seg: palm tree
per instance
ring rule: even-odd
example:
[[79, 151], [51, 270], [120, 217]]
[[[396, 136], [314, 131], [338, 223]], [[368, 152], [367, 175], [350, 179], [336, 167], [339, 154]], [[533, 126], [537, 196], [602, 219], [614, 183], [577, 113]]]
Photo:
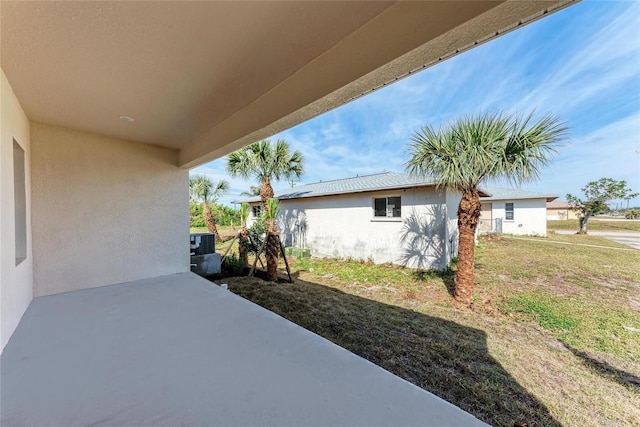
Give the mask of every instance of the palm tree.
[[277, 268], [280, 249], [280, 238], [276, 224], [276, 220], [279, 209], [278, 199], [270, 198], [267, 201], [267, 207], [264, 213], [265, 222], [267, 226], [266, 241], [266, 248], [267, 276], [270, 281], [278, 282], [278, 277]]
[[214, 202], [221, 196], [229, 191], [229, 182], [222, 180], [215, 182], [204, 176], [197, 176], [189, 178], [189, 187], [190, 201], [193, 203], [201, 203], [203, 210], [203, 214], [208, 230], [215, 235], [216, 241], [221, 241], [220, 237], [209, 205]]
[[240, 230], [238, 234], [239, 248], [239, 258], [243, 263], [244, 267], [248, 267], [248, 237], [249, 233], [247, 227], [247, 220], [249, 215], [249, 211], [250, 205], [247, 203], [242, 203], [239, 211], [240, 215], [241, 226]]
[[227, 160], [227, 170], [231, 176], [240, 176], [245, 178], [254, 177], [261, 182], [260, 193], [263, 210], [267, 210], [267, 200], [273, 197], [274, 193], [271, 184], [272, 180], [288, 179], [292, 177], [299, 178], [303, 172], [303, 155], [297, 150], [289, 155], [289, 146], [286, 141], [279, 139], [273, 146], [269, 140], [263, 140], [252, 144], [228, 155]]
[[411, 157], [406, 166], [408, 172], [415, 175], [433, 177], [438, 187], [461, 192], [462, 196], [457, 212], [459, 236], [458, 251], [458, 268], [456, 273], [455, 300], [469, 306], [473, 295], [475, 234], [480, 214], [479, 186], [486, 180], [507, 180], [516, 185], [536, 180], [541, 166], [546, 165], [552, 154], [556, 153], [555, 145], [565, 137], [567, 129], [556, 116], [546, 116], [536, 122], [532, 121], [533, 112], [526, 116], [494, 113], [463, 117], [444, 129], [437, 129], [426, 126], [414, 134], [410, 148]]

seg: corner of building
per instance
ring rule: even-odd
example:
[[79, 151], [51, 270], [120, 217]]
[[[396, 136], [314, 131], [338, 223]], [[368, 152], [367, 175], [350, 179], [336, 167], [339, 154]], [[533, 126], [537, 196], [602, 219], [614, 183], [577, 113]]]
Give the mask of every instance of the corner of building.
[[0, 93], [0, 258], [0, 321], [1, 325], [0, 338], [0, 353], [5, 347], [23, 315], [33, 298], [33, 261], [31, 221], [31, 142], [29, 121], [4, 72], [1, 69]]

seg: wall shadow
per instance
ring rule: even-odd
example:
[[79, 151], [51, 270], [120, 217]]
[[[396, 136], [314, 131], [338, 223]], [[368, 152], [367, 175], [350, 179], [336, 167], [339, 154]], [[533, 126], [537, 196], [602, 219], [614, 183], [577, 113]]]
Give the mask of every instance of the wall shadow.
[[308, 225], [306, 213], [304, 209], [283, 209], [277, 219], [277, 223], [281, 234], [281, 240], [285, 246], [293, 246], [299, 248], [306, 248], [307, 242], [307, 229]]
[[431, 206], [420, 212], [413, 209], [409, 215], [404, 218], [403, 225], [400, 235], [400, 240], [402, 247], [402, 253], [399, 260], [401, 264], [411, 268], [422, 269], [429, 269], [434, 268], [441, 269], [445, 268], [447, 263], [446, 244], [446, 207], [442, 204]]
[[632, 373], [620, 369], [604, 361], [596, 359], [587, 353], [576, 349], [566, 344], [564, 346], [583, 362], [587, 366], [605, 378], [615, 381], [624, 386], [634, 388], [640, 391], [640, 377]]
[[227, 280], [230, 290], [316, 333], [420, 387], [435, 394], [494, 426], [561, 426], [544, 405], [525, 389], [488, 353], [486, 332], [434, 316], [348, 294], [338, 289], [297, 278], [295, 284], [268, 285], [262, 282], [248, 282], [242, 278], [231, 278]]

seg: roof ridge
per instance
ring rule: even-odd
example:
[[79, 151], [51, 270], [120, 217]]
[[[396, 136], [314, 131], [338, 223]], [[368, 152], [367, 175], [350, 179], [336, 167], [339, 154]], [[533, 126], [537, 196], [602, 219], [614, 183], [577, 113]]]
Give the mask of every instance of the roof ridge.
[[[352, 177], [340, 178], [329, 180], [323, 180], [315, 182], [304, 184], [300, 186], [314, 185], [314, 184], [327, 183], [339, 181], [344, 181], [352, 179], [362, 178], [376, 176], [376, 175], [393, 174], [402, 174], [400, 173], [391, 171], [387, 171], [385, 172], [381, 172], [364, 175], [357, 175]], [[294, 188], [296, 187], [292, 187], [290, 188]]]

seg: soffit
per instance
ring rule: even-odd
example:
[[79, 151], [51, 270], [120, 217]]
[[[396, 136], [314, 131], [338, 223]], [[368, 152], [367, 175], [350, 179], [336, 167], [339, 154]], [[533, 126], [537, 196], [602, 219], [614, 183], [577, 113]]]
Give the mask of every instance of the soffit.
[[[94, 132], [177, 149], [207, 131], [281, 82], [389, 6], [392, 2], [134, 2], [49, 2], [3, 2], [1, 3], [2, 67], [29, 118], [34, 121]], [[136, 123], [130, 124], [116, 119], [122, 114], [134, 117]]]
[[[360, 96], [383, 85], [567, 5], [571, 0], [529, 1], [476, 1], [381, 2], [192, 2], [188, 1], [130, 2], [0, 2], [1, 57], [3, 70], [28, 117], [34, 121], [77, 129], [180, 150], [180, 166], [191, 167], [222, 156], [242, 146], [271, 135]], [[119, 114], [135, 117], [134, 124], [117, 120]]]

